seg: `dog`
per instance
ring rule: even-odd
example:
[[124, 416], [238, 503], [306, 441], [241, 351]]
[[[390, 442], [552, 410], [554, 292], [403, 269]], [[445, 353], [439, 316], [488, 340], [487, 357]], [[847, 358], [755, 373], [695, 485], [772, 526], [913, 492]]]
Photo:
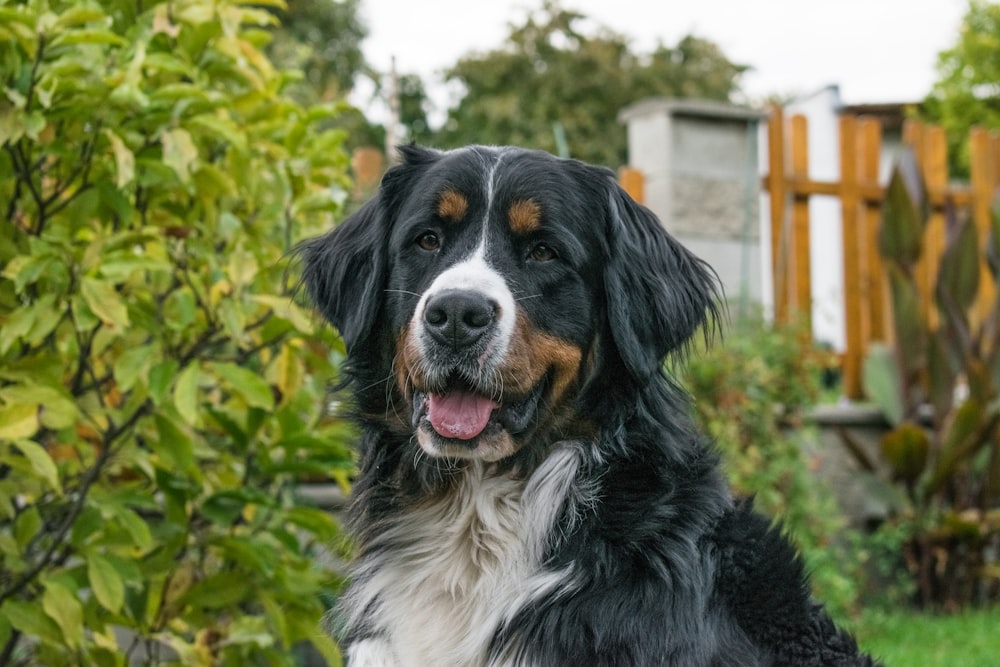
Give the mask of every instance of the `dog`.
[[522, 148], [472, 146], [447, 152], [407, 145], [371, 200], [332, 231], [301, 245], [302, 280], [317, 309], [340, 331], [346, 347], [345, 380], [361, 434], [359, 471], [348, 516], [358, 552], [332, 623], [351, 667], [428, 666], [648, 666], [875, 665], [811, 598], [802, 562], [779, 528], [729, 493], [712, 446], [689, 420], [689, 398], [663, 368], [666, 357], [684, 352], [694, 334], [718, 321], [719, 291], [714, 272], [668, 234], [652, 213], [635, 202], [617, 185], [612, 171]]

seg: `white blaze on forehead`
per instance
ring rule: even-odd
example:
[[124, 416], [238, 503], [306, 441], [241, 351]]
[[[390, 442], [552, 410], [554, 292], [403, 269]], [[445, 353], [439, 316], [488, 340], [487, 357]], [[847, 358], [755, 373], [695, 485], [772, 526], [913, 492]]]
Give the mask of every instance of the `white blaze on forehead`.
[[492, 346], [496, 359], [502, 359], [513, 332], [516, 319], [514, 297], [506, 281], [500, 273], [490, 266], [487, 259], [489, 218], [493, 205], [499, 168], [503, 153], [497, 153], [495, 162], [485, 170], [484, 188], [486, 196], [486, 211], [481, 224], [482, 230], [479, 244], [470, 256], [442, 272], [423, 294], [417, 306], [413, 321], [418, 332], [423, 330], [423, 315], [427, 301], [436, 294], [448, 290], [465, 290], [478, 292], [497, 306], [497, 331]]

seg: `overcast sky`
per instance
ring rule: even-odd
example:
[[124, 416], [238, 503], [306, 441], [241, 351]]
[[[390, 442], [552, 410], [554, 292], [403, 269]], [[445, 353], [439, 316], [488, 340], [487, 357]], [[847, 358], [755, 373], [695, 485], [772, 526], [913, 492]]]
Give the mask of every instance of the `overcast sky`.
[[[574, 9], [632, 39], [635, 52], [651, 51], [659, 41], [671, 47], [687, 33], [707, 38], [718, 44], [730, 60], [754, 68], [744, 76], [742, 89], [751, 101], [771, 95], [808, 94], [829, 84], [839, 84], [844, 101], [849, 104], [917, 101], [928, 93], [935, 79], [936, 54], [954, 44], [968, 0], [561, 0], [564, 7]], [[439, 107], [448, 102], [440, 84], [440, 72], [468, 52], [487, 51], [502, 45], [510, 23], [520, 23], [528, 10], [540, 7], [542, 0], [362, 0], [361, 13], [370, 31], [363, 47], [370, 64], [387, 72], [392, 55], [396, 57], [398, 71], [419, 73], [432, 88]]]

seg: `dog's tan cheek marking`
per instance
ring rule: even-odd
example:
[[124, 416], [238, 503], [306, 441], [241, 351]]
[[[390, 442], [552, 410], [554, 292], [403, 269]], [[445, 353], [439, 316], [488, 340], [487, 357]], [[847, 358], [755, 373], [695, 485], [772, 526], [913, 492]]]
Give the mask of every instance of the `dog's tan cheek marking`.
[[527, 200], [518, 200], [512, 203], [508, 211], [508, 222], [511, 230], [516, 234], [524, 235], [539, 230], [541, 223], [541, 207], [534, 201], [529, 199]]
[[408, 324], [399, 334], [396, 344], [396, 355], [394, 365], [397, 385], [408, 400], [412, 394], [413, 376], [419, 365], [415, 362], [419, 357], [419, 353], [410, 333], [410, 328]]
[[465, 218], [468, 208], [468, 200], [464, 195], [455, 190], [448, 189], [442, 192], [439, 196], [437, 204], [437, 213], [440, 218], [447, 222], [458, 222]]
[[512, 384], [519, 393], [527, 393], [551, 368], [554, 374], [553, 383], [550, 391], [552, 405], [557, 406], [578, 377], [583, 356], [582, 349], [564, 340], [537, 330], [532, 326], [523, 312], [518, 312], [515, 333], [508, 356], [509, 362], [504, 368], [505, 388], [510, 389]]

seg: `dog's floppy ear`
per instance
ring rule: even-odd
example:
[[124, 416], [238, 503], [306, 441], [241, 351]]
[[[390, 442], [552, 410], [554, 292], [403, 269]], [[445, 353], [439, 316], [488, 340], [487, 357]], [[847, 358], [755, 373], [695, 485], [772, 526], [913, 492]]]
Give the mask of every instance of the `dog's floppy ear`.
[[387, 279], [388, 239], [394, 218], [415, 176], [438, 157], [438, 152], [413, 146], [399, 147], [405, 161], [387, 172], [373, 198], [329, 233], [302, 243], [297, 250], [302, 260], [302, 281], [319, 311], [339, 330], [349, 353], [359, 343], [369, 338], [381, 312]]
[[330, 232], [304, 242], [297, 250], [302, 259], [302, 281], [317, 309], [340, 331], [349, 352], [356, 342], [364, 339], [371, 332], [381, 308], [382, 296], [384, 291], [387, 235], [386, 211], [379, 195], [375, 197]]
[[607, 228], [608, 254], [605, 269], [605, 291], [612, 338], [627, 369], [639, 383], [644, 383], [659, 370], [665, 356], [672, 351], [681, 349], [696, 330], [710, 318], [717, 317], [719, 287], [714, 271], [667, 233], [653, 213], [637, 203], [609, 177]]

